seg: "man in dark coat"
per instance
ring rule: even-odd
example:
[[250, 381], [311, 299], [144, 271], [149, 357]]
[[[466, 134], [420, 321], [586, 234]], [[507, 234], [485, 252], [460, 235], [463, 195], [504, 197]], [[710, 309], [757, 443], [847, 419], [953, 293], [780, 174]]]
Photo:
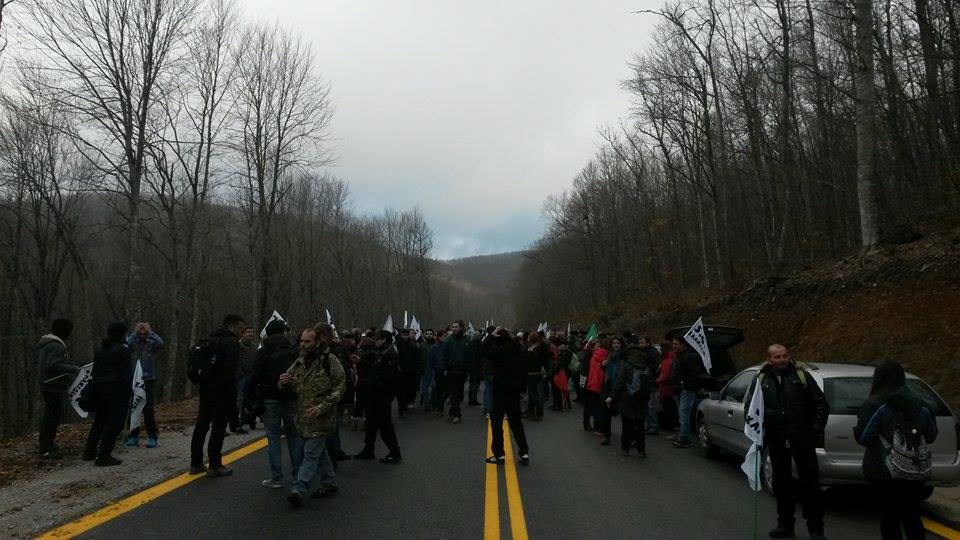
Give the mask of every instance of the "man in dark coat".
[[519, 399], [527, 380], [527, 368], [522, 349], [505, 328], [497, 328], [482, 344], [482, 353], [489, 363], [493, 380], [493, 403], [490, 421], [492, 436], [491, 448], [492, 456], [486, 460], [490, 463], [503, 464], [505, 453], [503, 431], [503, 420], [506, 416], [518, 450], [519, 461], [525, 465], [529, 464], [529, 448], [522, 422], [522, 415]]
[[65, 394], [80, 368], [68, 363], [68, 356], [66, 342], [72, 332], [73, 326], [71, 321], [64, 319], [58, 319], [52, 322], [51, 333], [41, 337], [37, 349], [37, 357], [44, 408], [39, 431], [39, 454], [44, 459], [63, 459], [55, 442], [57, 430], [62, 420]]
[[[766, 362], [746, 395], [752, 396], [756, 383], [761, 385], [764, 403], [764, 445], [771, 460], [773, 472], [772, 482], [777, 502], [778, 524], [769, 534], [772, 538], [792, 537], [794, 533], [794, 517], [796, 502], [800, 499], [810, 535], [813, 540], [824, 538], [824, 511], [822, 503], [816, 447], [821, 446], [829, 413], [828, 403], [821, 389], [810, 373], [791, 360], [787, 348], [775, 343], [768, 348]], [[798, 479], [794, 482], [791, 463], [796, 463]]]
[[464, 395], [464, 388], [471, 363], [471, 354], [470, 341], [464, 332], [464, 324], [462, 320], [453, 322], [451, 334], [443, 341], [441, 350], [441, 367], [447, 387], [447, 393], [450, 402], [449, 417], [453, 423], [459, 423], [461, 419], [461, 407]]
[[679, 431], [672, 445], [677, 448], [689, 448], [692, 444], [692, 428], [693, 414], [701, 385], [700, 376], [707, 374], [702, 359], [699, 354], [687, 345], [683, 338], [674, 340], [674, 347], [679, 352], [672, 371], [672, 383], [677, 390], [680, 421]]
[[113, 466], [121, 464], [121, 460], [115, 458], [111, 455], [125, 420], [132, 390], [133, 369], [131, 365], [131, 353], [124, 342], [129, 327], [123, 321], [117, 321], [110, 324], [107, 329], [107, 336], [95, 353], [92, 372], [92, 379], [89, 384], [93, 384], [96, 405], [95, 418], [87, 438], [83, 458], [87, 461], [93, 460], [96, 466]]
[[[240, 316], [231, 314], [225, 317], [222, 328], [212, 333], [209, 338], [213, 342], [218, 361], [218, 369], [212, 380], [199, 384], [199, 410], [193, 433], [191, 444], [191, 459], [190, 474], [198, 474], [204, 472], [210, 477], [229, 476], [234, 471], [222, 465], [222, 448], [226, 427], [235, 413], [236, 403], [236, 376], [240, 355], [239, 338], [243, 325], [243, 320]], [[209, 463], [206, 469], [203, 465], [203, 447], [209, 430], [210, 434], [207, 450]]]
[[365, 388], [368, 393], [368, 401], [366, 427], [363, 450], [354, 455], [354, 459], [365, 460], [375, 459], [375, 444], [378, 431], [383, 442], [388, 448], [388, 455], [381, 459], [382, 463], [396, 464], [401, 462], [402, 458], [391, 416], [391, 407], [398, 385], [399, 375], [398, 354], [393, 342], [393, 334], [385, 330], [380, 330], [374, 349], [364, 349], [361, 353], [361, 362], [365, 376]]

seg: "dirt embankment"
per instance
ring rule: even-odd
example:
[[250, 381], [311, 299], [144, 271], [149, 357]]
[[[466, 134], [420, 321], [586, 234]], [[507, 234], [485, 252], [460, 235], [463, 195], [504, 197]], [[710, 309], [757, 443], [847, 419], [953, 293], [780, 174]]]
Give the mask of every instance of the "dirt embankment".
[[877, 363], [888, 358], [902, 362], [909, 371], [923, 378], [936, 388], [955, 410], [960, 410], [960, 228], [934, 234], [920, 241], [851, 257], [789, 276], [765, 279], [725, 297], [708, 299], [681, 309], [661, 310], [638, 315], [630, 325], [660, 335], [670, 328], [692, 322], [701, 313], [708, 323], [736, 325], [744, 329], [747, 341], [736, 348], [736, 356], [741, 366], [761, 361], [767, 344], [776, 342], [790, 345], [795, 357], [807, 361]]

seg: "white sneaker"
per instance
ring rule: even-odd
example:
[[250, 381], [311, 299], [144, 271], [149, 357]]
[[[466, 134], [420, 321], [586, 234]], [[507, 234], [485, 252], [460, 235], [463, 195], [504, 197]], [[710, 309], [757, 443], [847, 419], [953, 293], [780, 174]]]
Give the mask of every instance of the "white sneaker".
[[283, 487], [283, 484], [279, 481], [274, 480], [270, 479], [266, 479], [261, 482], [262, 486], [274, 489], [279, 489]]

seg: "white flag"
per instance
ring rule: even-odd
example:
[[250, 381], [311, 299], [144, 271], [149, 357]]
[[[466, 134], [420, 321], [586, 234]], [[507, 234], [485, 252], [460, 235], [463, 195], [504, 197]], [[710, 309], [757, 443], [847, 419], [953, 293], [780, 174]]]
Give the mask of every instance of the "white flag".
[[744, 433], [752, 443], [741, 468], [747, 476], [750, 488], [758, 492], [761, 488], [760, 476], [761, 456], [760, 448], [763, 444], [764, 430], [764, 403], [762, 390], [759, 377], [756, 381], [754, 392], [747, 409], [744, 427]]
[[476, 331], [472, 323], [473, 322], [468, 322], [468, 328], [466, 332], [467, 336], [472, 338], [476, 333]]
[[261, 340], [266, 339], [266, 328], [269, 323], [275, 320], [279, 320], [283, 322], [286, 322], [280, 314], [275, 310], [274, 310], [271, 316], [266, 323], [260, 333]]
[[384, 330], [394, 334], [396, 333], [394, 329], [394, 327], [392, 319], [392, 314], [387, 316], [387, 318], [384, 324], [383, 329]]
[[139, 359], [135, 368], [132, 386], [133, 395], [132, 397], [130, 415], [130, 428], [131, 430], [141, 425], [141, 418], [146, 400], [145, 383], [144, 385], [142, 368]]
[[330, 312], [329, 309], [325, 309], [326, 316], [327, 322], [329, 325], [334, 326], [332, 317]]
[[403, 328], [410, 328], [409, 323], [408, 313], [405, 309], [404, 314], [404, 323]]
[[77, 414], [82, 418], [87, 418], [90, 414], [80, 408], [78, 404], [79, 397], [83, 389], [92, 379], [92, 363], [81, 367], [76, 377], [69, 388], [68, 395], [70, 402]]
[[684, 340], [699, 353], [708, 372], [712, 369], [712, 363], [707, 343], [707, 339], [703, 323], [702, 316], [690, 329], [684, 337]]
[[410, 329], [415, 332], [415, 340], [419, 340], [422, 335], [421, 328], [420, 324], [414, 315], [411, 319], [410, 324]]

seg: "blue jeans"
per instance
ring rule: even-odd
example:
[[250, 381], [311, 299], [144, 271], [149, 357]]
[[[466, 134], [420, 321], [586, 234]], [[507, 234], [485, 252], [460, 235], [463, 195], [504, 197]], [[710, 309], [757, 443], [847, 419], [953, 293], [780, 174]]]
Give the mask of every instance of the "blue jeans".
[[677, 440], [684, 443], [688, 443], [692, 442], [692, 438], [691, 423], [693, 410], [697, 396], [697, 392], [688, 390], [684, 390], [680, 392], [679, 401], [679, 417], [680, 428], [677, 436]]
[[331, 489], [337, 487], [334, 467], [326, 447], [326, 437], [304, 438], [303, 451], [303, 460], [292, 490], [302, 495], [307, 494], [314, 476], [320, 475], [320, 489]]
[[432, 371], [428, 369], [423, 372], [420, 383], [420, 406], [426, 410], [433, 410], [433, 405], [432, 393], [434, 386], [434, 375]]
[[491, 416], [493, 408], [493, 375], [486, 375], [484, 378], [484, 390], [483, 401], [484, 413]]
[[659, 406], [659, 394], [655, 389], [651, 391], [647, 409], [646, 420], [645, 426], [647, 430], [659, 431], [659, 424], [657, 410]]
[[287, 434], [287, 443], [293, 477], [296, 478], [301, 464], [303, 451], [301, 438], [297, 432], [294, 421], [293, 402], [288, 400], [264, 400], [265, 410], [262, 420], [266, 433], [268, 444], [267, 450], [272, 480], [279, 481], [283, 479], [282, 465], [281, 423]]

